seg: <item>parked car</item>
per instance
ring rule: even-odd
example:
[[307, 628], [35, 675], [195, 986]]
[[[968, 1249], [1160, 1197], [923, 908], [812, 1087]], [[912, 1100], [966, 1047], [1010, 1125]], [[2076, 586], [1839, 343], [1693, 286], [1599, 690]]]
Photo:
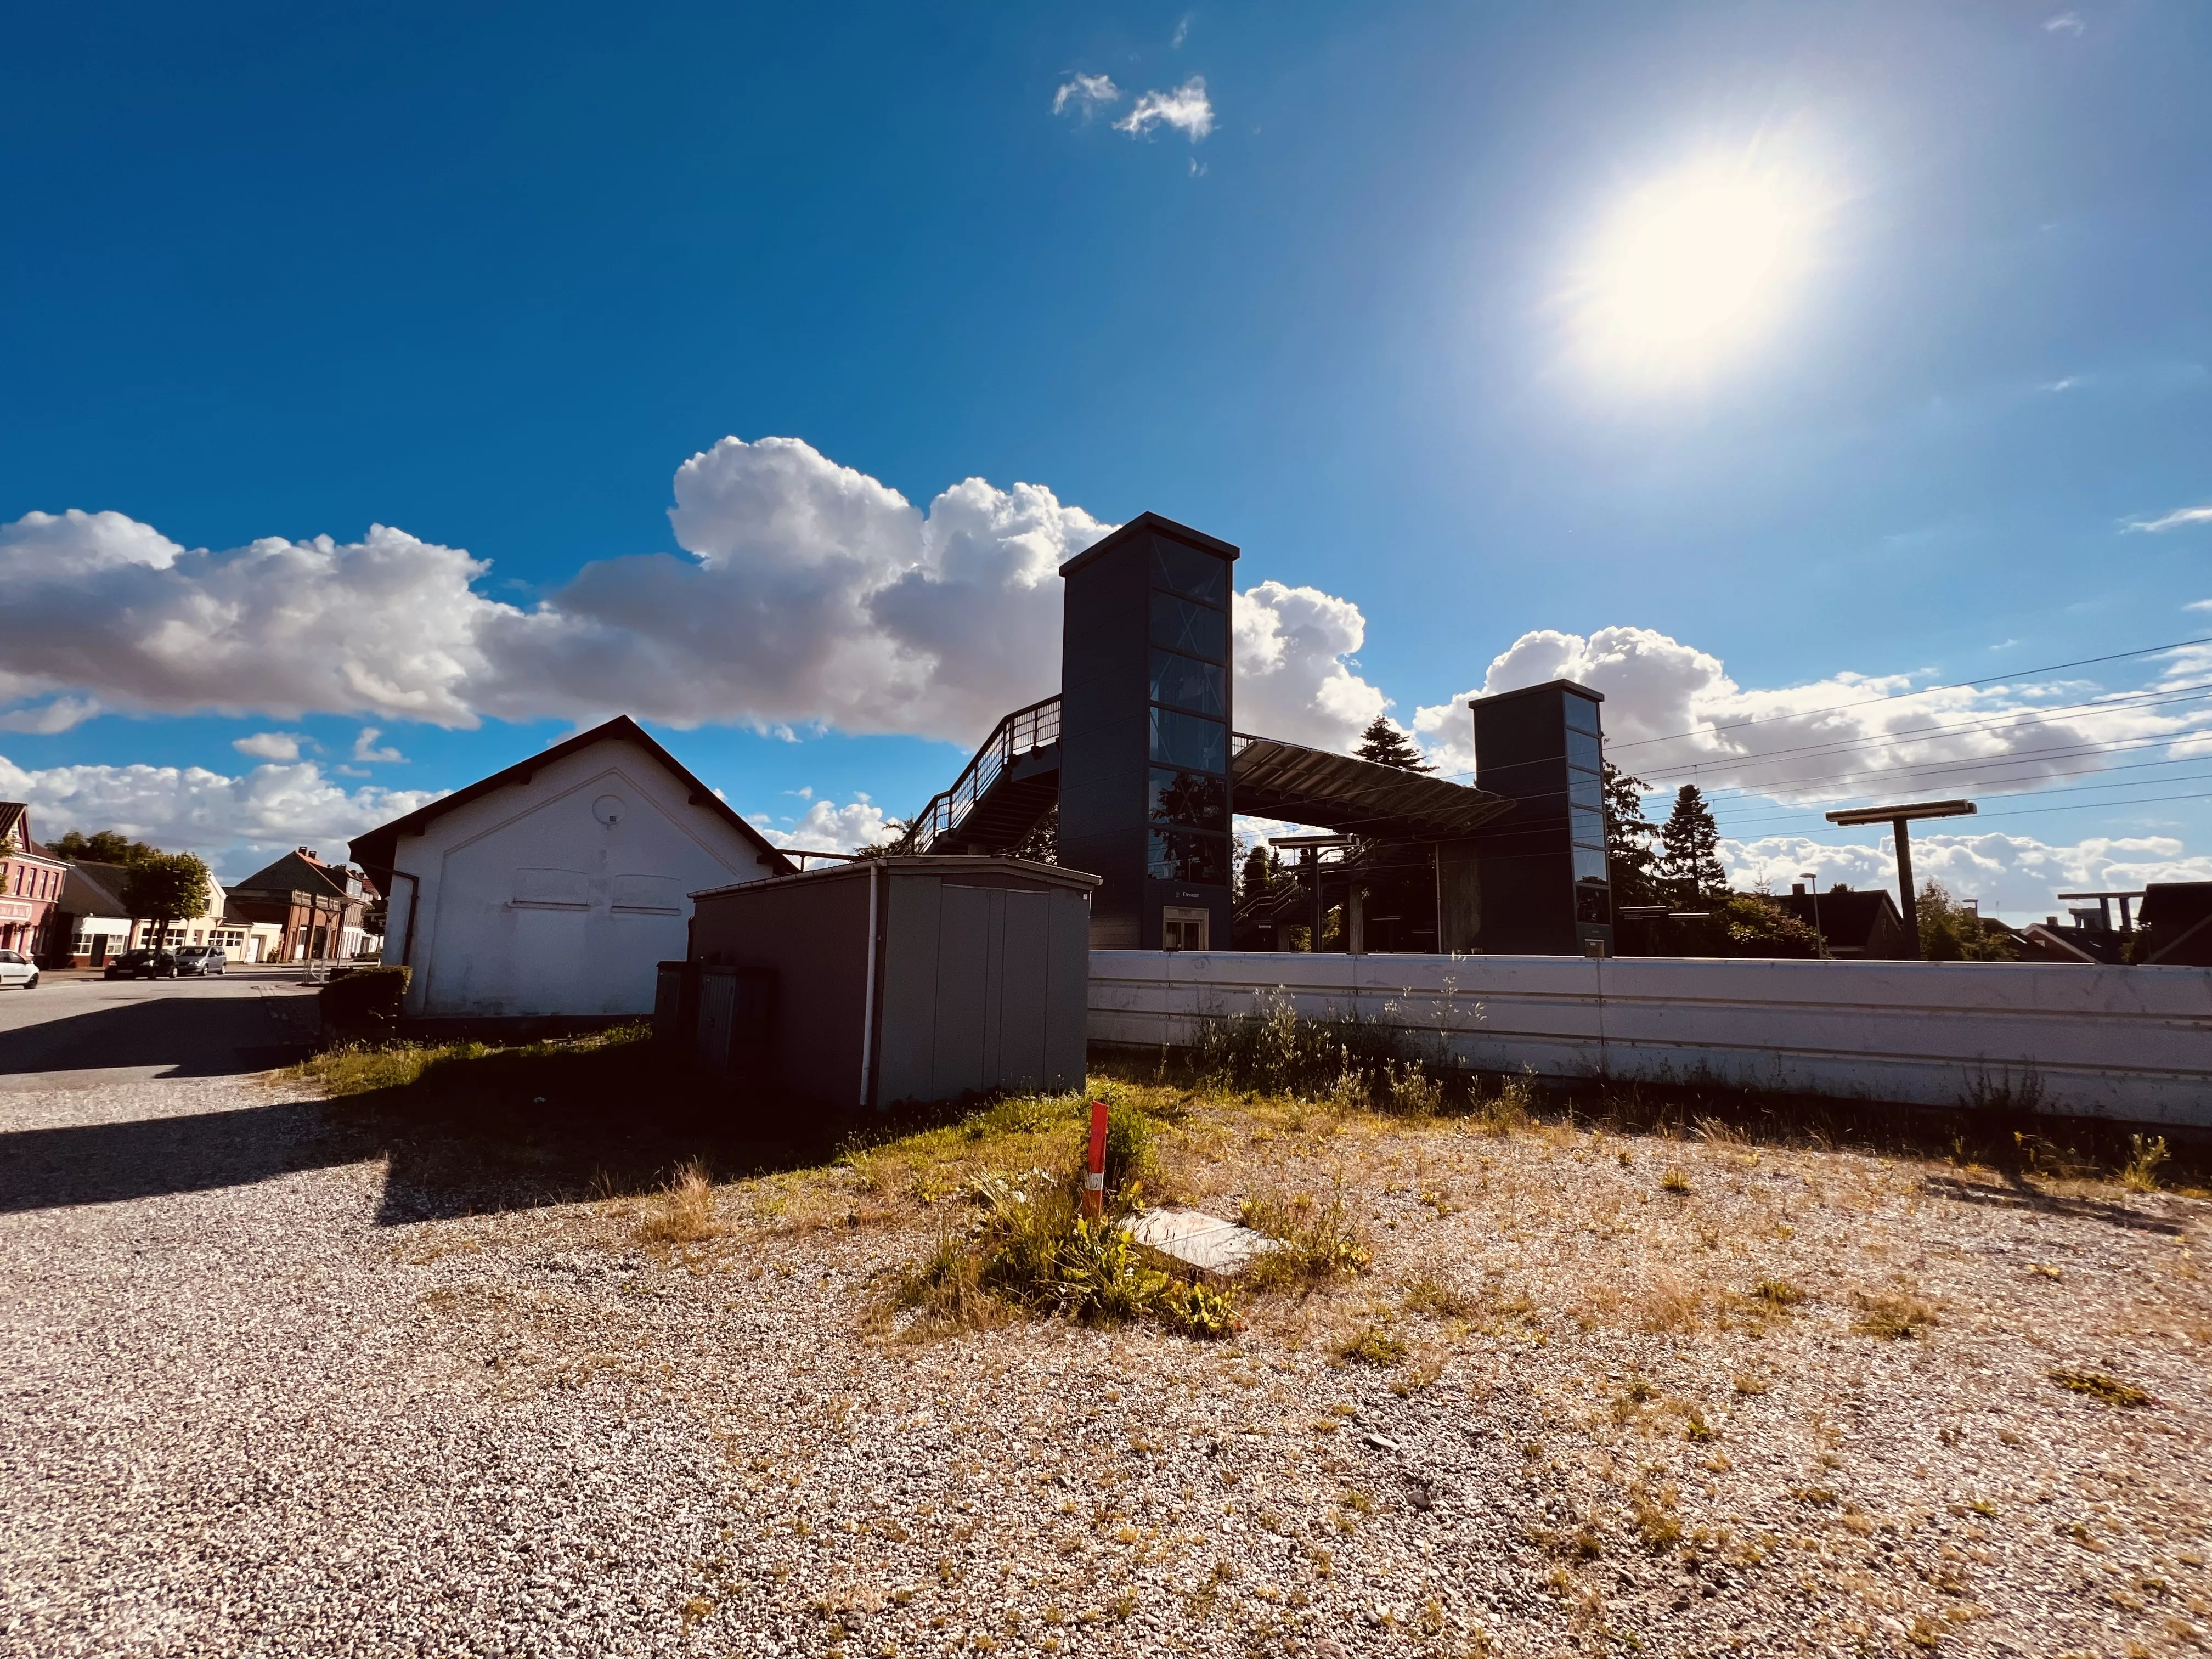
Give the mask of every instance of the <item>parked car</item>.
[[125, 952], [108, 963], [102, 976], [106, 980], [167, 977], [174, 977], [177, 970], [175, 957], [167, 950], [141, 949]]
[[184, 946], [175, 952], [174, 973], [179, 975], [220, 975], [225, 972], [226, 959], [221, 947], [210, 945]]
[[20, 987], [27, 990], [38, 988], [40, 975], [36, 964], [20, 953], [11, 951], [0, 950], [0, 987]]

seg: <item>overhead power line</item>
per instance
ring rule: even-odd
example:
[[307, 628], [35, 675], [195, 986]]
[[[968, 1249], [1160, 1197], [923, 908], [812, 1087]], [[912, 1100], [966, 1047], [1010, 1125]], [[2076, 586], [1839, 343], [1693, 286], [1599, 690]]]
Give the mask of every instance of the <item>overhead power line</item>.
[[[2055, 794], [2083, 795], [2106, 790], [2163, 787], [2174, 782], [2194, 781], [2212, 781], [2212, 772], [2160, 780], [2125, 780], [2105, 785], [2070, 784], [2051, 789], [2017, 791], [2003, 798], [2008, 800], [2031, 799]], [[1820, 809], [1809, 808], [1731, 820], [1729, 829], [1789, 822], [1806, 817]], [[2136, 798], [2130, 800], [2089, 804], [2097, 806], [2125, 806], [2174, 797]]]

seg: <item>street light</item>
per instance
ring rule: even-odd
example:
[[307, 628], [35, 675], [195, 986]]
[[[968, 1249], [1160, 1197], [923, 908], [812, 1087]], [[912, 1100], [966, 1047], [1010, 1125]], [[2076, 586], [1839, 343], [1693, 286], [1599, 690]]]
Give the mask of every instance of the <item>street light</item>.
[[1825, 940], [1825, 932], [1820, 927], [1816, 872], [1799, 872], [1801, 878], [1808, 883], [1808, 890], [1812, 898], [1814, 920], [1816, 933], [1820, 933]]
[[1976, 815], [1978, 807], [1971, 800], [1955, 799], [1942, 801], [1880, 806], [1825, 813], [1827, 821], [1845, 827], [1887, 823], [1893, 827], [1899, 866], [1902, 916], [1913, 959], [1923, 959], [1910, 856], [1908, 823], [1915, 820]]

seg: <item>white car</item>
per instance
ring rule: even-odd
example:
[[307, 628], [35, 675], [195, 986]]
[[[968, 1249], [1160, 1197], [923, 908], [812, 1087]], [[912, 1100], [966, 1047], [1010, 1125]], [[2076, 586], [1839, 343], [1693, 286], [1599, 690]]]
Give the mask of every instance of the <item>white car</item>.
[[19, 987], [27, 990], [37, 988], [40, 975], [37, 965], [21, 954], [12, 951], [0, 951], [0, 987]]

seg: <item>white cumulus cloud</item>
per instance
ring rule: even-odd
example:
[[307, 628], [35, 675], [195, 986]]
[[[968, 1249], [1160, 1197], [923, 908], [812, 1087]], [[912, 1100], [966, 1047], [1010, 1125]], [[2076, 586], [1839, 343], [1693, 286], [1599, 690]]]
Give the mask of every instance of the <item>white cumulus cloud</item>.
[[[1999, 785], [2019, 787], [2095, 769], [2111, 744], [2177, 744], [2179, 754], [2212, 741], [2212, 716], [2198, 702], [2147, 703], [2077, 682], [2024, 683], [1929, 690], [1907, 696], [1912, 677], [1842, 674], [1779, 690], [1744, 689], [1728, 675], [1719, 658], [1651, 629], [1615, 626], [1584, 636], [1548, 629], [1526, 633], [1492, 661], [1480, 689], [1417, 711], [1413, 723], [1431, 757], [1448, 772], [1471, 773], [1476, 765], [1468, 699], [1565, 678], [1601, 692], [1608, 757], [1626, 770], [1668, 788], [1686, 782], [1802, 802], [1936, 793], [1973, 794]], [[2174, 653], [2166, 676], [2201, 674], [2212, 660]]]
[[1364, 617], [1355, 604], [1310, 586], [1292, 587], [1265, 580], [1237, 596], [1234, 608], [1235, 716], [1238, 729], [1327, 749], [1349, 750], [1359, 732], [1386, 705], [1382, 692], [1354, 672], [1351, 659], [1364, 641]]
[[[2181, 842], [2168, 836], [2093, 837], [2068, 846], [2014, 835], [1929, 833], [1924, 825], [1911, 837], [1915, 882], [1936, 881], [1955, 897], [1977, 899], [1984, 915], [2004, 912], [2015, 921], [2036, 921], [2054, 914], [2064, 921], [2071, 906], [2057, 896], [2060, 892], [2138, 890], [2149, 882], [2212, 881], [2212, 858], [2185, 855]], [[1746, 841], [1724, 840], [1719, 851], [1734, 885], [1746, 890], [1765, 882], [1773, 892], [1786, 892], [1804, 872], [1814, 873], [1822, 891], [1839, 880], [1854, 888], [1897, 890], [1894, 847], [1885, 836], [1878, 845], [1832, 845], [1804, 836], [1777, 836]]]
[[380, 728], [365, 726], [359, 732], [352, 749], [350, 758], [356, 763], [383, 763], [404, 762], [406, 757], [395, 747], [388, 746], [379, 747], [376, 741], [380, 735]]
[[1151, 90], [1139, 95], [1127, 114], [1114, 124], [1115, 129], [1138, 137], [1147, 134], [1156, 126], [1164, 125], [1184, 133], [1194, 143], [1206, 137], [1213, 128], [1215, 117], [1203, 76], [1194, 76], [1170, 91]]
[[239, 752], [258, 759], [278, 762], [294, 762], [299, 758], [303, 738], [298, 734], [276, 732], [257, 732], [234, 740], [231, 745]]
[[1051, 111], [1057, 115], [1073, 110], [1086, 121], [1099, 108], [1117, 101], [1123, 94], [1109, 76], [1077, 74], [1056, 88]]
[[889, 817], [866, 793], [856, 793], [854, 800], [842, 805], [826, 800], [817, 800], [786, 830], [764, 821], [758, 825], [764, 836], [779, 848], [849, 853], [887, 840]]
[[49, 840], [72, 828], [88, 832], [112, 829], [167, 849], [198, 852], [228, 881], [250, 873], [277, 854], [300, 844], [315, 847], [328, 858], [343, 858], [348, 839], [435, 799], [442, 791], [392, 790], [367, 787], [349, 790], [328, 779], [314, 763], [267, 763], [234, 777], [203, 768], [147, 765], [86, 765], [27, 769], [0, 756], [0, 798], [27, 802], [41, 839]]
[[[726, 439], [678, 469], [670, 525], [681, 550], [591, 562], [530, 609], [485, 598], [472, 586], [489, 568], [467, 553], [379, 526], [360, 542], [264, 540], [231, 550], [188, 550], [118, 513], [32, 514], [0, 531], [0, 699], [89, 697], [130, 714], [332, 714], [466, 727], [489, 718], [591, 723], [617, 711], [681, 727], [724, 722], [771, 732], [811, 727], [977, 742], [1005, 711], [1048, 694], [1058, 682], [1062, 591], [1056, 569], [1113, 527], [1036, 484], [961, 481], [919, 509], [897, 491], [793, 438]], [[1245, 597], [1237, 637], [1251, 701], [1281, 735], [1333, 741], [1381, 697], [1343, 661], [1364, 629], [1356, 606], [1315, 590], [1263, 583]], [[42, 731], [67, 722], [52, 702], [0, 717]], [[380, 763], [395, 756], [368, 736], [353, 758]]]
[[47, 703], [0, 713], [0, 730], [51, 736], [66, 731], [102, 712], [96, 700], [63, 696], [55, 698]]

